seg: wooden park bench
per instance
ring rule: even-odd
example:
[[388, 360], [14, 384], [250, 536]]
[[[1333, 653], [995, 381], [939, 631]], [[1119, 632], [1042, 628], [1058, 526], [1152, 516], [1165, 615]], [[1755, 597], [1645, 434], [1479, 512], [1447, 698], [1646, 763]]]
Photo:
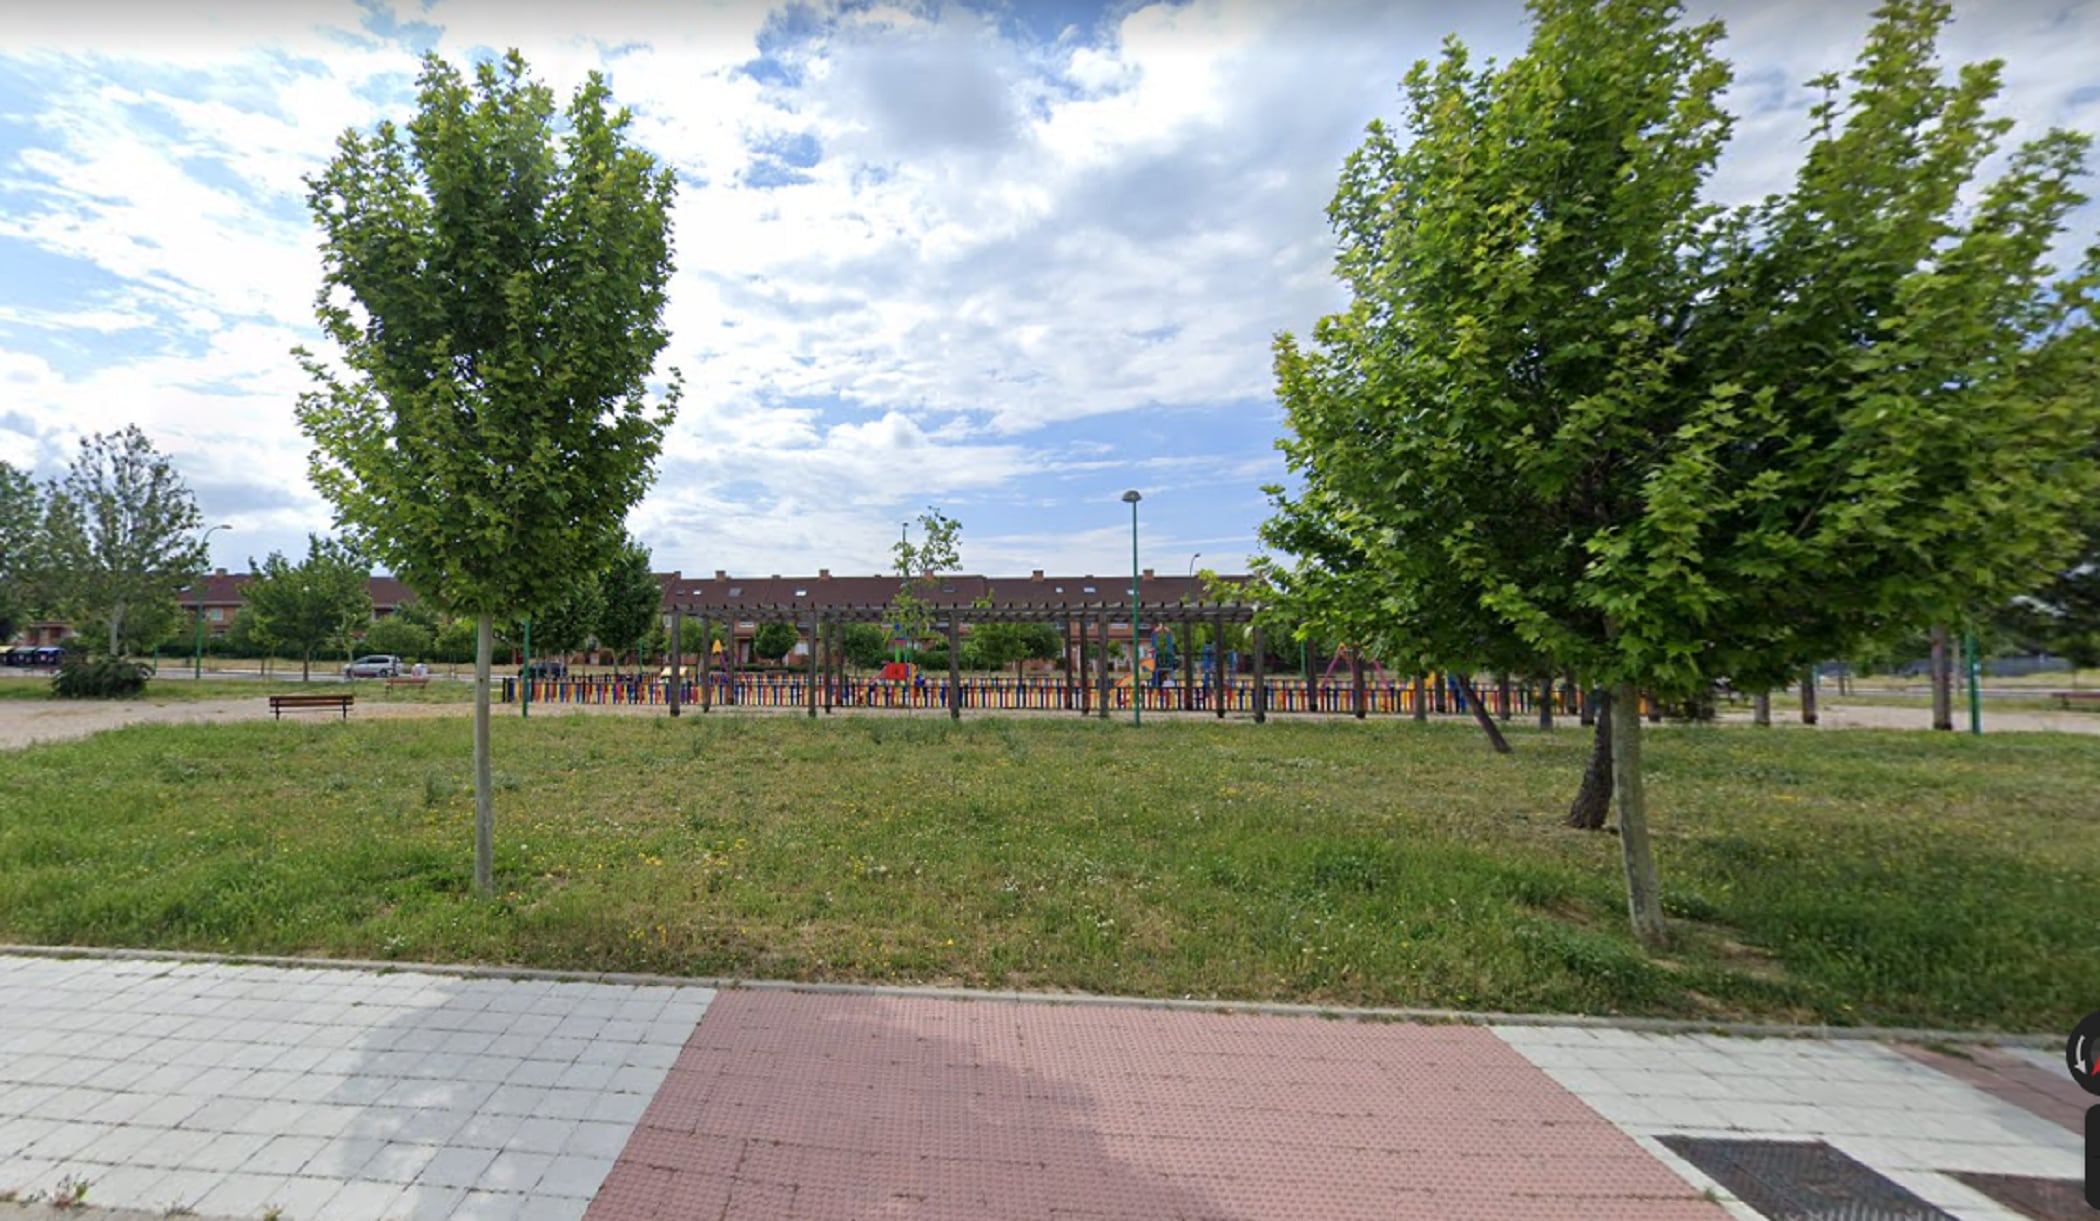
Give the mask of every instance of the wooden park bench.
[[315, 709], [339, 709], [345, 721], [355, 698], [353, 693], [299, 694], [273, 695], [268, 697], [274, 719], [281, 719], [282, 712]]
[[2100, 689], [2094, 690], [2062, 691], [2051, 692], [2051, 698], [2056, 699], [2062, 708], [2069, 709], [2078, 704], [2087, 704], [2100, 703]]
[[429, 680], [427, 676], [400, 675], [386, 679], [386, 687], [390, 690], [398, 686], [421, 687], [426, 686]]

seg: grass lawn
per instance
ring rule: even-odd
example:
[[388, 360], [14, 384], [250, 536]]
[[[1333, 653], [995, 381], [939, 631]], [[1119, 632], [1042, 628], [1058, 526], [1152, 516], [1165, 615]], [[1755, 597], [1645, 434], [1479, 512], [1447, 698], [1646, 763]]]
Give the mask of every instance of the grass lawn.
[[1615, 837], [1558, 826], [1587, 746], [1586, 734], [1515, 729], [1516, 755], [1495, 757], [1469, 725], [1149, 722], [1140, 730], [1073, 719], [693, 716], [550, 716], [496, 720], [499, 899], [472, 902], [469, 723], [467, 719], [136, 727], [0, 756], [0, 939], [825, 980], [906, 981], [1177, 996], [2062, 1030], [2091, 1007], [2100, 951], [2100, 751], [2071, 736], [1662, 729], [1648, 735], [1657, 854], [1678, 940], [1669, 957], [1649, 960], [1627, 936]]

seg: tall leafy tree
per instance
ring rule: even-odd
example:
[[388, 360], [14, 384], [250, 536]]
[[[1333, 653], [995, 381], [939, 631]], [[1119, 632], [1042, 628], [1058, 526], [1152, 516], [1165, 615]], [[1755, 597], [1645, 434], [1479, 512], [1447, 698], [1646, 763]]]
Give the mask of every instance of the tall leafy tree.
[[46, 488], [41, 585], [55, 609], [78, 622], [93, 622], [112, 655], [139, 633], [126, 630], [133, 615], [153, 620], [149, 627], [166, 627], [171, 621], [177, 593], [205, 567], [206, 554], [197, 532], [201, 519], [194, 497], [171, 463], [135, 425], [116, 432], [85, 437], [69, 470]]
[[35, 551], [41, 540], [43, 505], [39, 491], [31, 476], [0, 460], [0, 643], [12, 638], [19, 625], [33, 610], [32, 577], [39, 571]]
[[956, 573], [960, 568], [960, 523], [931, 506], [918, 519], [922, 537], [914, 544], [907, 535], [891, 548], [899, 587], [890, 604], [890, 623], [897, 634], [916, 643], [932, 629], [936, 615], [932, 599], [936, 595], [942, 573]]
[[890, 636], [883, 626], [869, 623], [849, 623], [844, 625], [839, 646], [845, 659], [853, 665], [865, 669], [879, 668], [888, 658]]
[[771, 620], [759, 625], [753, 635], [751, 648], [754, 658], [777, 663], [782, 660], [793, 648], [800, 638], [800, 634], [794, 624], [785, 621]]
[[307, 556], [296, 564], [275, 550], [260, 564], [249, 560], [254, 577], [241, 592], [253, 621], [252, 632], [302, 658], [302, 681], [310, 681], [312, 658], [320, 652], [344, 647], [354, 632], [372, 621], [368, 562], [352, 547], [343, 541], [310, 534]]
[[1832, 80], [1794, 188], [1749, 208], [1720, 209], [1701, 194], [1731, 127], [1717, 100], [1730, 79], [1716, 23], [1687, 26], [1665, 0], [1532, 0], [1530, 49], [1504, 68], [1475, 69], [1457, 42], [1406, 77], [1407, 140], [1377, 123], [1346, 164], [1331, 210], [1350, 308], [1317, 324], [1310, 347], [1279, 336], [1275, 367], [1291, 433], [1283, 445], [1302, 490], [1282, 492], [1264, 537], [1301, 560], [1273, 573], [1280, 587], [1328, 610], [1336, 636], [1415, 642], [1436, 660], [1580, 674], [1611, 689], [1613, 774], [1633, 927], [1651, 945], [1665, 938], [1641, 786], [1639, 692], [1690, 695], [1723, 675], [1754, 688], [1899, 627], [1949, 616], [2059, 561], [2069, 543], [2068, 513], [2092, 487], [2092, 465], [2077, 458], [2095, 425], [2093, 400], [2071, 392], [2063, 371], [2091, 349], [2092, 265], [2059, 280], [2044, 262], [2072, 207], [2086, 140], [2055, 131], [2013, 153], [2006, 173], [1957, 206], [2006, 127], [1987, 115], [1998, 68], [1975, 64], [1944, 80], [1933, 51], [1948, 8], [1931, 0], [1888, 0], [1846, 82]]
[[593, 632], [601, 644], [619, 654], [638, 650], [653, 628], [660, 624], [664, 590], [653, 572], [650, 551], [630, 536], [623, 538], [612, 561], [599, 578], [602, 606]]
[[539, 656], [566, 655], [583, 648], [603, 613], [603, 598], [599, 577], [593, 572], [572, 575], [564, 592], [532, 616], [531, 634], [534, 653]]
[[611, 559], [618, 526], [646, 488], [679, 395], [677, 375], [652, 407], [647, 378], [668, 339], [663, 322], [674, 176], [629, 140], [630, 113], [613, 107], [605, 80], [592, 73], [558, 117], [553, 96], [516, 53], [477, 66], [471, 82], [437, 56], [426, 57], [419, 81], [418, 112], [405, 131], [383, 121], [373, 133], [345, 132], [329, 167], [309, 181], [309, 207], [321, 231], [326, 283], [315, 304], [320, 325], [340, 351], [340, 364], [299, 353], [316, 387], [299, 402], [299, 422], [315, 443], [311, 475], [339, 516], [396, 574], [453, 612], [475, 617], [476, 892], [486, 895], [493, 885], [493, 817], [489, 733], [489, 675], [496, 620], [541, 611], [579, 568], [595, 572]]

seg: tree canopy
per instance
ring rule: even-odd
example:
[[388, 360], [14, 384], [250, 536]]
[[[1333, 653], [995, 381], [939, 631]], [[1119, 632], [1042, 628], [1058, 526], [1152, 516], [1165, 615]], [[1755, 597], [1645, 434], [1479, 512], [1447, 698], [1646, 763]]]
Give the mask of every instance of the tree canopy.
[[372, 605], [369, 593], [369, 567], [365, 559], [344, 541], [309, 534], [307, 557], [295, 564], [280, 552], [273, 551], [259, 564], [249, 560], [254, 577], [241, 591], [251, 618], [250, 634], [302, 658], [302, 681], [310, 679], [311, 661], [318, 652], [345, 646], [354, 632], [372, 621]]
[[1718, 23], [1685, 24], [1680, 5], [1653, 0], [1532, 0], [1529, 49], [1504, 67], [1475, 68], [1457, 42], [1406, 76], [1407, 138], [1376, 122], [1346, 164], [1330, 211], [1350, 307], [1317, 323], [1310, 347], [1280, 335], [1275, 370], [1290, 433], [1282, 444], [1300, 489], [1277, 489], [1264, 539], [1295, 558], [1265, 570], [1325, 631], [1428, 664], [1568, 672], [1613, 685], [1622, 833], [1642, 936], [1662, 936], [1641, 826], [1635, 689], [1688, 693], [1723, 675], [1752, 686], [1891, 631], [1977, 607], [2061, 561], [2073, 536], [2069, 511], [2091, 492], [2094, 401], [2069, 373], [2090, 359], [2096, 259], [2061, 277], [2047, 263], [2078, 195], [2086, 137], [2051, 131], [2014, 150], [1997, 180], [1975, 182], [2009, 125], [1988, 115], [1998, 65], [1969, 65], [1947, 80], [1935, 57], [1948, 6], [1931, 0], [1888, 0], [1847, 78], [1825, 80], [1810, 147], [1790, 191], [1744, 207], [1720, 207], [1703, 192], [1733, 124], [1718, 102], [1730, 79]]
[[207, 556], [197, 532], [202, 520], [193, 495], [172, 464], [135, 425], [116, 432], [84, 437], [72, 466], [46, 491], [39, 585], [56, 609], [79, 623], [92, 624], [112, 655], [123, 651], [127, 643], [157, 642], [174, 626], [176, 594], [200, 574]]
[[661, 619], [664, 592], [653, 571], [650, 551], [632, 537], [624, 537], [611, 562], [600, 576], [601, 607], [594, 632], [600, 644], [618, 653], [637, 649]]
[[43, 511], [41, 495], [29, 475], [0, 460], [0, 641], [12, 638], [19, 622], [31, 612], [33, 599], [30, 586], [38, 566], [33, 551], [40, 541]]

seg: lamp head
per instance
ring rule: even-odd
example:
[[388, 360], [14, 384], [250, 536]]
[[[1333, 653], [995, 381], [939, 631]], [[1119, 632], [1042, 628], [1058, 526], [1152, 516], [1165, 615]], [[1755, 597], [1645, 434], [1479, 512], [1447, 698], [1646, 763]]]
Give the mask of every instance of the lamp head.
[[1124, 492], [1121, 498], [1125, 503], [1136, 504], [1142, 499], [1141, 494], [1135, 489]]

